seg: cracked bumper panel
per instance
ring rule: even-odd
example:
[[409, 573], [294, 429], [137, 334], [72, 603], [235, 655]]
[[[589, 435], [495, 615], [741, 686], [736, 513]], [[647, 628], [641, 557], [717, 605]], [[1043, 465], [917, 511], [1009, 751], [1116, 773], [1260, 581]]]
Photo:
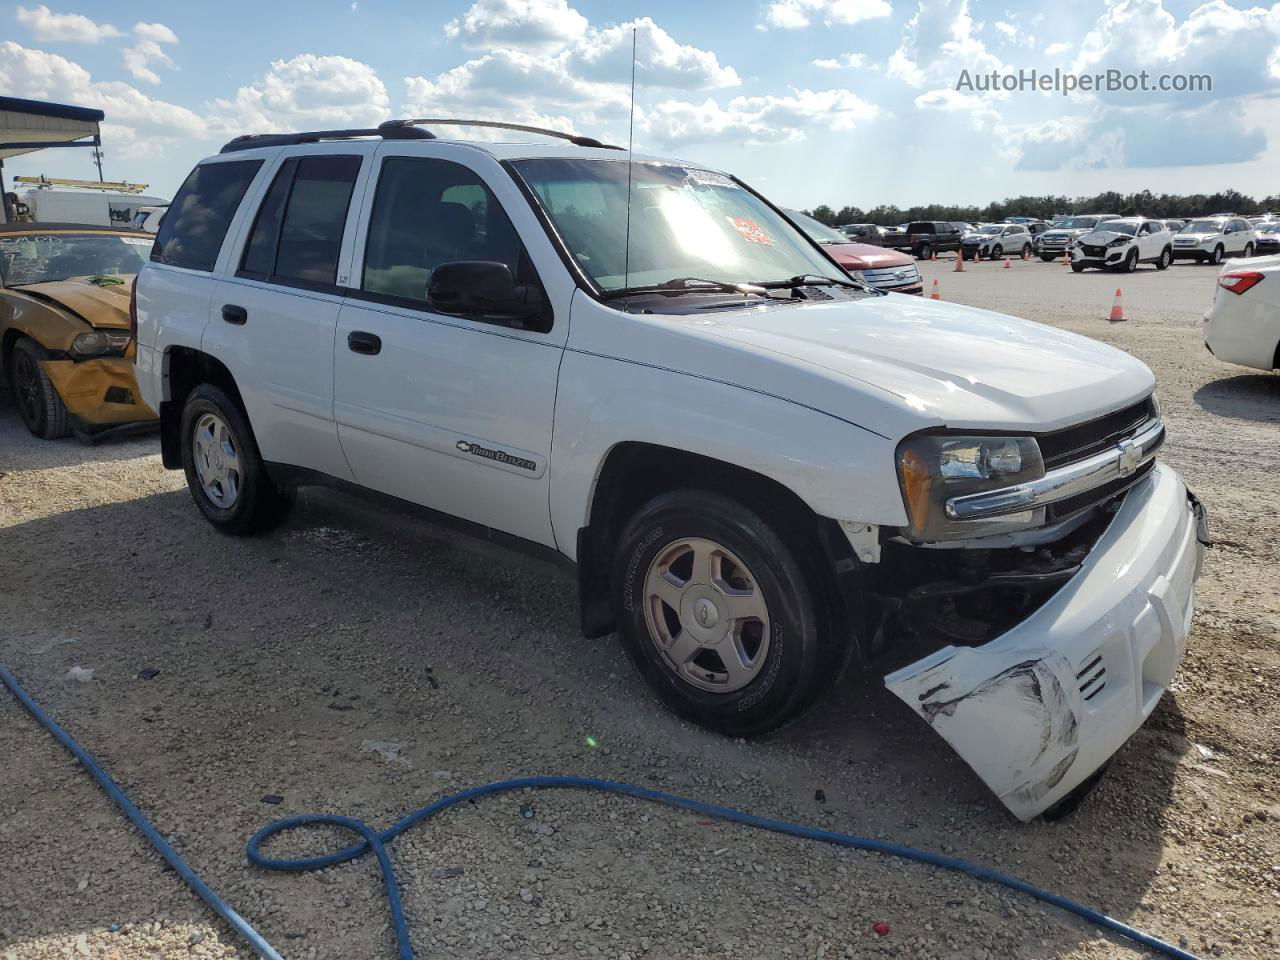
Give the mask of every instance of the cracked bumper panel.
[[1111, 524], [1087, 557], [1080, 572], [1032, 616], [993, 641], [978, 648], [947, 647], [884, 678], [887, 687], [930, 724], [972, 768], [1017, 818], [1027, 821], [1041, 813], [1098, 770], [1145, 721], [1168, 686], [1183, 655], [1192, 614], [1194, 589], [1203, 561], [1202, 514], [1174, 470], [1158, 463], [1152, 473], [1129, 492]]
[[41, 364], [70, 413], [89, 425], [116, 425], [157, 419], [155, 412], [143, 402], [135, 377], [133, 365], [129, 357], [112, 357], [79, 361], [65, 360], [47, 360]]

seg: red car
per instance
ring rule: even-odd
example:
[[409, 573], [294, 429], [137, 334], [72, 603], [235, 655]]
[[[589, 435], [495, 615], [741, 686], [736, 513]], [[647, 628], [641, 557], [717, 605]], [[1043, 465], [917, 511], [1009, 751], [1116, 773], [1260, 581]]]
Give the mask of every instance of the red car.
[[923, 290], [923, 282], [914, 259], [910, 254], [889, 248], [859, 243], [852, 243], [838, 231], [799, 211], [783, 209], [798, 227], [824, 248], [837, 263], [855, 277], [878, 289], [899, 293], [921, 295]]

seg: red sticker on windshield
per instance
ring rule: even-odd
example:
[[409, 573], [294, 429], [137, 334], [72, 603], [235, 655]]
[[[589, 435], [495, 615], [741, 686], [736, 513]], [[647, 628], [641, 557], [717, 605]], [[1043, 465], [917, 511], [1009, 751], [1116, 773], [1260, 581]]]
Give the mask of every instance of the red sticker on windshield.
[[743, 238], [749, 242], [767, 245], [773, 245], [775, 241], [754, 221], [731, 217], [726, 217]]

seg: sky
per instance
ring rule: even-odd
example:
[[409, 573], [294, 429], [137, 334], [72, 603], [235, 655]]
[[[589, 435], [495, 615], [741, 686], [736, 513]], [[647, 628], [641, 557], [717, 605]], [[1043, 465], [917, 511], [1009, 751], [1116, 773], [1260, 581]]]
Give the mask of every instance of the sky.
[[[1191, 193], [1233, 188], [1255, 196], [1280, 193], [1280, 2], [1268, 7], [1214, 0], [1084, 0], [1056, 3], [1001, 0], [455, 0], [221, 0], [217, 3], [55, 1], [0, 5], [0, 94], [103, 108], [104, 175], [150, 185], [150, 193], [170, 196], [195, 162], [242, 133], [373, 125], [390, 117], [448, 115], [534, 123], [626, 144], [629, 118], [632, 34], [636, 39], [635, 149], [732, 171], [785, 206], [979, 203], [1021, 194], [1089, 195], [1105, 190]], [[960, 76], [1035, 69], [1093, 74], [1107, 70], [1209, 74], [1213, 90], [1181, 93], [981, 92], [955, 89]], [[3, 174], [94, 177], [89, 150], [54, 150], [9, 160]]]

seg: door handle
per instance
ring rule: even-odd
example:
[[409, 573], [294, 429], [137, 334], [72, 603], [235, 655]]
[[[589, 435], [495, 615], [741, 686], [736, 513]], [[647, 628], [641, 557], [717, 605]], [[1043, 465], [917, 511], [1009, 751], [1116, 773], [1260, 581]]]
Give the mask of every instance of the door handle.
[[223, 320], [229, 324], [238, 325], [244, 325], [247, 321], [247, 311], [244, 307], [232, 304], [224, 304], [221, 309], [221, 315]]
[[366, 355], [376, 355], [380, 352], [382, 344], [380, 337], [374, 334], [362, 331], [353, 331], [348, 334], [347, 340], [350, 351]]

